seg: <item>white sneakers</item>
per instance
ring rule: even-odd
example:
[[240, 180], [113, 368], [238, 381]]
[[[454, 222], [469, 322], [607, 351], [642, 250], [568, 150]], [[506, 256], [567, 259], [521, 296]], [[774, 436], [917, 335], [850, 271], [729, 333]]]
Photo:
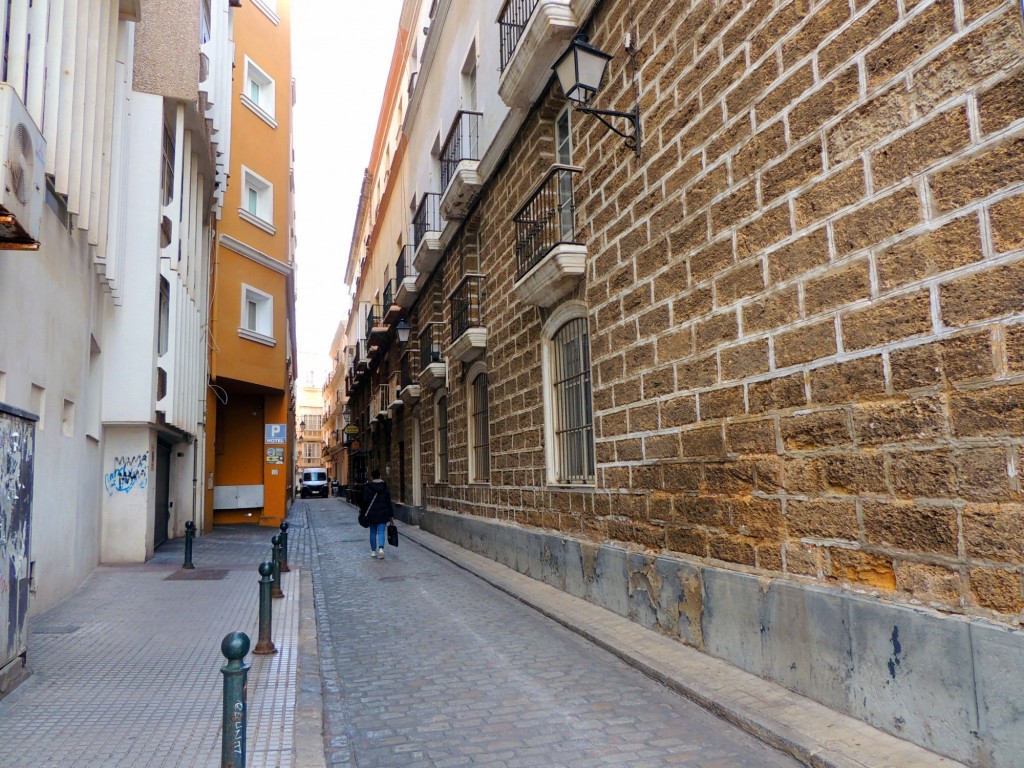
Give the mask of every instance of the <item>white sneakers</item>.
[[372, 559], [376, 559], [377, 557], [377, 552], [373, 550], [371, 550], [371, 554], [370, 555]]
[[378, 551], [378, 555], [377, 555], [380, 560], [384, 559], [385, 555], [383, 547], [381, 547]]

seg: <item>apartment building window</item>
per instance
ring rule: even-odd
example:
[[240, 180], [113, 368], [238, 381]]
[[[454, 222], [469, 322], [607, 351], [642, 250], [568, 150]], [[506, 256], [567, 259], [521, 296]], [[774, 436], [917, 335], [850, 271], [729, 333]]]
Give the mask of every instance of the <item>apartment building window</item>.
[[[561, 240], [567, 242], [574, 239], [575, 231], [575, 220], [573, 200], [573, 174], [568, 172], [560, 172], [558, 176], [558, 216], [559, 236]], [[556, 162], [561, 165], [572, 166], [572, 146], [570, 116], [570, 111], [567, 106], [556, 118], [555, 128]]]
[[320, 431], [322, 427], [322, 414], [304, 414], [301, 419], [305, 424], [305, 431]]
[[304, 442], [303, 447], [303, 458], [309, 460], [320, 458], [322, 453], [321, 447], [319, 443], [311, 442]]
[[158, 325], [158, 355], [164, 355], [168, 351], [169, 341], [170, 301], [170, 286], [169, 281], [165, 278], [161, 276], [160, 281], [159, 302]]
[[489, 380], [486, 368], [482, 363], [476, 363], [470, 370], [468, 377], [469, 428], [470, 448], [469, 454], [470, 464], [470, 477], [472, 482], [485, 483], [489, 481], [489, 407], [488, 394]]
[[447, 398], [443, 393], [437, 400], [435, 406], [435, 440], [436, 450], [435, 479], [437, 483], [447, 483], [449, 479], [448, 463], [449, 459], [448, 452], [448, 421]]
[[276, 343], [273, 328], [273, 296], [243, 283], [242, 288], [242, 315], [239, 331], [239, 335], [247, 339], [272, 346]]
[[276, 232], [273, 226], [273, 185], [268, 181], [243, 165], [242, 170], [242, 196], [239, 214], [242, 219], [272, 234]]
[[174, 140], [170, 129], [165, 123], [163, 132], [162, 153], [162, 164], [161, 187], [162, 191], [163, 205], [168, 205], [172, 200], [174, 188], [174, 167], [175, 149]]
[[245, 60], [245, 83], [242, 95], [242, 103], [270, 125], [276, 129], [276, 85], [273, 79], [246, 55]]
[[588, 322], [586, 307], [582, 303], [573, 302], [562, 306], [551, 316], [545, 327], [542, 374], [544, 379], [546, 414], [545, 422], [548, 472], [549, 481], [558, 484], [585, 484], [594, 482], [595, 472], [592, 395]]

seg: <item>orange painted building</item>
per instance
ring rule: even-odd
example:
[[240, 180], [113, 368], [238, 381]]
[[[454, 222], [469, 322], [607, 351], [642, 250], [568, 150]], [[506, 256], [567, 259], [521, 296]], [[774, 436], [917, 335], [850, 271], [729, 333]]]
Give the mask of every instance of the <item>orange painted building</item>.
[[234, 12], [234, 61], [229, 175], [217, 237], [211, 287], [210, 385], [207, 394], [206, 504], [214, 512], [207, 525], [246, 522], [277, 527], [286, 515], [294, 476], [294, 404], [292, 386], [295, 375], [294, 223], [292, 180], [292, 101], [290, 0], [250, 0]]

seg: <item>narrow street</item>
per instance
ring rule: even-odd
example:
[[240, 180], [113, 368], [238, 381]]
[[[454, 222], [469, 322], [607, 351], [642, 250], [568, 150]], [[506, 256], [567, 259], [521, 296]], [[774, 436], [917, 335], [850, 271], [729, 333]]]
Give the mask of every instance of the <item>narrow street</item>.
[[357, 523], [354, 508], [334, 499], [297, 502], [290, 518], [300, 527], [305, 510], [313, 552], [319, 552], [319, 564], [313, 563], [325, 701], [325, 727], [329, 731], [328, 766], [565, 766], [688, 766], [708, 768], [799, 765], [796, 761], [770, 748], [643, 675], [611, 655], [405, 537], [397, 549], [388, 547], [385, 561], [369, 559], [368, 534]]

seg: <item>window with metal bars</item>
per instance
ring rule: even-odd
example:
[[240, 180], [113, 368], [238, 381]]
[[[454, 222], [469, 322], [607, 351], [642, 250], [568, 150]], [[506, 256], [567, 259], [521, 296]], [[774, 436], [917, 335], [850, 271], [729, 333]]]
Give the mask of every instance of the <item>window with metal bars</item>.
[[447, 483], [449, 474], [448, 469], [448, 422], [447, 397], [443, 396], [437, 401], [435, 418], [436, 430], [436, 466], [435, 475], [437, 483]]
[[472, 440], [472, 452], [473, 460], [472, 473], [474, 482], [489, 482], [489, 410], [488, 393], [489, 379], [486, 371], [476, 376], [471, 382], [471, 419], [470, 432]]
[[568, 484], [593, 482], [595, 474], [592, 397], [588, 322], [586, 316], [570, 320], [557, 330], [552, 339], [551, 370], [552, 393], [555, 482]]

